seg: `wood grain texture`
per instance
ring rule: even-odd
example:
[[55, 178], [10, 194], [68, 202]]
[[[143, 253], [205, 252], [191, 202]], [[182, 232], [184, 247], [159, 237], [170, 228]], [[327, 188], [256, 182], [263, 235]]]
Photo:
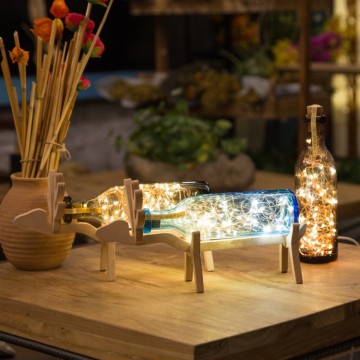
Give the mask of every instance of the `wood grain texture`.
[[116, 282], [107, 282], [105, 273], [98, 271], [100, 243], [74, 249], [59, 270], [40, 272], [26, 272], [17, 270], [7, 262], [0, 264], [0, 330], [101, 359], [241, 359], [285, 359], [349, 339], [360, 335], [360, 288], [359, 283], [360, 247], [340, 244], [338, 261], [320, 265], [302, 264], [304, 284], [294, 284], [291, 272], [283, 274], [278, 271], [278, 245], [251, 247], [225, 250], [214, 253], [216, 272], [203, 272], [207, 292], [200, 294], [193, 292], [193, 284], [183, 281], [183, 253], [164, 244], [151, 244], [140, 247], [120, 244], [117, 248]]

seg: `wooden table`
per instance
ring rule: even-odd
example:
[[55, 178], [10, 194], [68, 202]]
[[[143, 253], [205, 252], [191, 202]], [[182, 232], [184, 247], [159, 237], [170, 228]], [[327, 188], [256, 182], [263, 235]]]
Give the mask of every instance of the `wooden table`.
[[[106, 282], [106, 275], [98, 271], [100, 248], [96, 245], [74, 249], [60, 269], [46, 272], [21, 272], [5, 261], [0, 266], [0, 331], [19, 336], [53, 346], [101, 359], [219, 359], [226, 358], [281, 359], [328, 346], [360, 335], [360, 289], [359, 285], [360, 247], [340, 244], [339, 261], [324, 265], [302, 264], [304, 285], [295, 285], [291, 274], [279, 274], [277, 248], [272, 246], [219, 251], [214, 253], [216, 272], [204, 274], [205, 294], [196, 294], [193, 284], [183, 282], [183, 254], [165, 245], [155, 245], [140, 247], [117, 245], [117, 282]], [[122, 170], [101, 173], [70, 176], [66, 179], [68, 192], [75, 198], [90, 198], [99, 194], [108, 187], [121, 184], [125, 175]], [[359, 185], [339, 184], [339, 211], [344, 217], [359, 214], [360, 200]], [[293, 188], [293, 176], [258, 171], [252, 189]], [[4, 194], [8, 186], [3, 184], [0, 194]]]
[[117, 282], [107, 282], [105, 274], [98, 271], [100, 245], [95, 244], [73, 249], [61, 268], [44, 272], [27, 272], [16, 270], [9, 262], [0, 263], [0, 331], [99, 359], [164, 359], [168, 360], [205, 359], [286, 359], [360, 336], [360, 247], [340, 244], [338, 261], [322, 265], [302, 264], [304, 284], [295, 284], [291, 273], [283, 274], [278, 272], [278, 246], [252, 247], [219, 251], [214, 254], [216, 271], [204, 274], [205, 292], [201, 294], [194, 292], [194, 284], [183, 281], [182, 253], [164, 244], [149, 245], [141, 247], [117, 245]]

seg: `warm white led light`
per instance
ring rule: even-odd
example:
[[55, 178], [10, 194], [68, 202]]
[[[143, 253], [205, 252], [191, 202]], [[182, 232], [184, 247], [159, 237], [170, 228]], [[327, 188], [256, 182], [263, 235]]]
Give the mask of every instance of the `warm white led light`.
[[176, 229], [190, 239], [192, 232], [200, 231], [202, 240], [206, 241], [235, 238], [245, 236], [256, 236], [276, 234], [288, 234], [293, 223], [298, 221], [298, 205], [295, 195], [289, 190], [268, 190], [266, 191], [252, 191], [236, 193], [210, 194], [195, 196], [186, 199], [176, 207], [168, 211], [149, 211], [145, 218], [149, 221], [145, 221], [144, 232], [150, 232], [154, 229]]
[[319, 165], [319, 160], [314, 158], [313, 163], [307, 162], [307, 168], [296, 174], [297, 178], [297, 190], [296, 192], [300, 207], [300, 211], [299, 222], [307, 224], [306, 232], [300, 242], [300, 253], [310, 257], [319, 256], [331, 256], [336, 235], [336, 225], [334, 220], [336, 216], [337, 193], [336, 187], [331, 184], [336, 184], [336, 170], [331, 166]]
[[[95, 217], [101, 220], [104, 225], [119, 219], [128, 220], [127, 209], [127, 203], [125, 197], [124, 186], [113, 186], [96, 197], [86, 201], [71, 202], [71, 208], [65, 209], [64, 213], [72, 216], [77, 215], [77, 217], [85, 216]], [[142, 190], [143, 198], [143, 206], [154, 210], [167, 209], [174, 206], [184, 199], [190, 196], [209, 192], [209, 186], [204, 182], [184, 182], [182, 183], [173, 182], [169, 183], [139, 184]]]

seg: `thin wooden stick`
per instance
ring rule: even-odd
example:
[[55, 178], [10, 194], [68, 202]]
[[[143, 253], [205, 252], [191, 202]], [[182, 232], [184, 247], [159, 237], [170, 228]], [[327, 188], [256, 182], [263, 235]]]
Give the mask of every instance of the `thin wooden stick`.
[[[81, 64], [78, 68], [77, 72], [74, 79], [71, 84], [70, 94], [68, 100], [64, 105], [61, 117], [59, 123], [52, 140], [50, 146], [44, 152], [37, 177], [42, 173], [46, 164], [49, 160], [53, 145], [60, 131], [62, 126], [67, 126], [66, 122], [70, 120], [69, 113], [70, 115], [72, 110], [71, 108], [73, 104], [77, 97], [78, 89], [77, 91], [78, 84], [87, 64], [100, 33], [105, 23], [110, 10], [114, 0], [110, 0], [103, 17], [88, 51], [81, 60]], [[89, 7], [91, 10], [91, 3], [88, 3], [88, 7], [87, 14], [89, 11]], [[86, 21], [83, 22], [86, 23]]]
[[[77, 98], [79, 82], [91, 55], [100, 33], [105, 23], [114, 0], [110, 0], [108, 4], [96, 33], [86, 54], [81, 54], [86, 27], [92, 8], [92, 4], [88, 2], [84, 19], [81, 23], [78, 32], [74, 34], [68, 46], [67, 42], [61, 49], [61, 39], [56, 39], [57, 20], [53, 20], [51, 30], [50, 40], [47, 44], [47, 54], [43, 54], [43, 40], [37, 36], [36, 63], [36, 81], [32, 85], [29, 104], [27, 103], [26, 70], [26, 64], [18, 62], [21, 88], [21, 107], [20, 107], [15, 87], [13, 87], [5, 49], [2, 39], [0, 37], [0, 46], [3, 59], [1, 63], [17, 134], [20, 153], [23, 161], [22, 166], [23, 176], [38, 177], [47, 175], [49, 169], [55, 169], [59, 166], [60, 158], [60, 153], [54, 146], [63, 146], [69, 128], [72, 112]], [[19, 34], [15, 31], [14, 35], [15, 45], [20, 48]]]
[[18, 102], [16, 94], [16, 90], [13, 86], [11, 78], [11, 75], [8, 62], [4, 43], [2, 38], [0, 36], [0, 48], [2, 56], [2, 60], [1, 65], [2, 70], [8, 95], [13, 118], [16, 132], [18, 141], [18, 145], [21, 157], [23, 156], [23, 145], [21, 135], [21, 126], [19, 122], [19, 109]]
[[[27, 98], [26, 69], [26, 65], [20, 62], [18, 62], [19, 75], [20, 79], [21, 93], [21, 129], [22, 143], [26, 142], [25, 141], [26, 132], [27, 124]], [[14, 36], [15, 45], [19, 48], [21, 48], [18, 33], [19, 32], [15, 31]]]
[[[53, 110], [51, 116], [51, 129], [49, 129], [48, 136], [46, 141], [48, 142], [52, 141], [53, 135], [58, 122], [59, 116], [61, 109], [61, 96], [60, 98], [61, 90], [61, 79], [60, 77], [57, 79], [53, 79], [57, 81], [53, 81], [56, 85], [54, 88], [54, 94], [56, 101], [53, 102]], [[50, 170], [55, 169], [56, 169], [55, 165], [57, 161], [57, 148], [56, 151], [51, 153], [50, 160]], [[58, 139], [59, 138], [55, 138], [55, 143], [61, 145], [61, 144]], [[48, 146], [52, 145], [49, 142]]]
[[39, 98], [40, 94], [41, 83], [42, 75], [42, 51], [43, 43], [42, 45], [42, 40], [38, 35], [37, 40], [36, 59], [36, 81], [37, 85], [36, 90], [36, 98]]
[[[41, 147], [42, 145], [38, 143], [38, 130], [42, 128], [40, 126], [44, 119], [43, 113], [44, 107], [43, 101], [44, 102], [46, 90], [49, 82], [50, 70], [54, 47], [56, 31], [56, 21], [53, 21], [48, 50], [48, 54], [44, 55], [43, 63], [41, 62], [42, 71], [36, 74], [40, 79], [40, 84], [38, 84], [38, 91], [35, 106], [34, 131], [32, 134], [32, 147], [31, 151], [32, 155], [38, 154], [36, 155], [38, 156], [33, 156], [33, 168], [31, 172], [32, 177], [36, 174], [38, 165], [36, 162], [37, 157], [40, 156], [41, 152], [39, 146]], [[40, 59], [41, 54], [39, 48], [37, 55]], [[38, 40], [38, 45], [42, 44]]]
[[35, 98], [36, 88], [36, 84], [34, 81], [32, 84], [30, 99], [29, 108], [29, 114], [27, 124], [27, 129], [25, 137], [25, 146], [24, 157], [23, 161], [25, 161], [22, 168], [23, 168], [23, 176], [28, 177], [29, 177], [30, 173], [29, 175], [30, 170], [33, 165], [28, 162], [32, 160], [29, 156], [30, 148], [30, 142], [33, 122], [34, 112]]
[[41, 153], [42, 145], [39, 141], [37, 144], [38, 145], [34, 147], [34, 152], [33, 159], [34, 159], [30, 177], [34, 178], [36, 176], [38, 169], [40, 159], [39, 161], [39, 158]]
[[43, 70], [41, 84], [40, 93], [43, 98], [45, 94], [47, 81], [50, 74], [49, 73], [51, 63], [54, 49], [54, 45], [56, 32], [56, 21], [53, 21], [52, 26], [48, 49], [48, 54], [46, 58], [43, 63]]
[[36, 162], [37, 160], [36, 152], [37, 154], [37, 148], [39, 147], [37, 135], [39, 127], [41, 108], [42, 110], [42, 102], [41, 98], [36, 98], [35, 101], [34, 119], [33, 120], [30, 144], [30, 150], [28, 156], [30, 160], [31, 158], [34, 162], [30, 165], [32, 165], [32, 169], [28, 171], [30, 171], [31, 175], [30, 177], [34, 177], [33, 173], [36, 173], [36, 169], [38, 165]]
[[103, 26], [104, 26], [109, 13], [114, 0], [110, 0], [110, 1], [107, 7], [101, 22], [94, 36], [93, 40], [87, 53], [86, 54], [85, 53], [81, 62], [81, 66], [79, 68], [76, 80], [77, 80], [76, 84], [79, 82], [82, 75], [84, 71], [92, 52], [102, 30]]

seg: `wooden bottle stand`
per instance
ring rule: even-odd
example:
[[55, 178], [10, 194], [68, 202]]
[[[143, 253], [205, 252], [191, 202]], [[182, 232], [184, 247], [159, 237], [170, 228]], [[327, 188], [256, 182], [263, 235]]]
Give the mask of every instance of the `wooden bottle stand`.
[[119, 242], [124, 244], [137, 246], [158, 243], [164, 243], [184, 252], [184, 281], [191, 281], [194, 276], [196, 292], [204, 292], [204, 286], [201, 255], [203, 255], [207, 271], [214, 271], [213, 251], [238, 247], [279, 244], [280, 252], [279, 263], [281, 272], [286, 273], [288, 269], [288, 262], [289, 258], [295, 282], [300, 285], [303, 281], [299, 256], [299, 241], [304, 232], [304, 227], [295, 222], [290, 232], [286, 235], [250, 236], [224, 240], [201, 241], [201, 232], [193, 231], [190, 242], [179, 232], [169, 230], [155, 231], [149, 234], [144, 234], [143, 229], [145, 218], [142, 199], [142, 191], [137, 180], [125, 179], [124, 184], [129, 223], [124, 220], [116, 220], [108, 224], [97, 227], [89, 223], [75, 219], [70, 223], [65, 223], [63, 219], [65, 204], [63, 200], [65, 192], [65, 185], [62, 175], [51, 171], [48, 182], [48, 211], [41, 209], [34, 209], [24, 214], [17, 216], [14, 220], [17, 226], [25, 230], [37, 231], [44, 233], [75, 232], [84, 234], [101, 243], [100, 269], [107, 271], [108, 281], [116, 281], [116, 243]]

